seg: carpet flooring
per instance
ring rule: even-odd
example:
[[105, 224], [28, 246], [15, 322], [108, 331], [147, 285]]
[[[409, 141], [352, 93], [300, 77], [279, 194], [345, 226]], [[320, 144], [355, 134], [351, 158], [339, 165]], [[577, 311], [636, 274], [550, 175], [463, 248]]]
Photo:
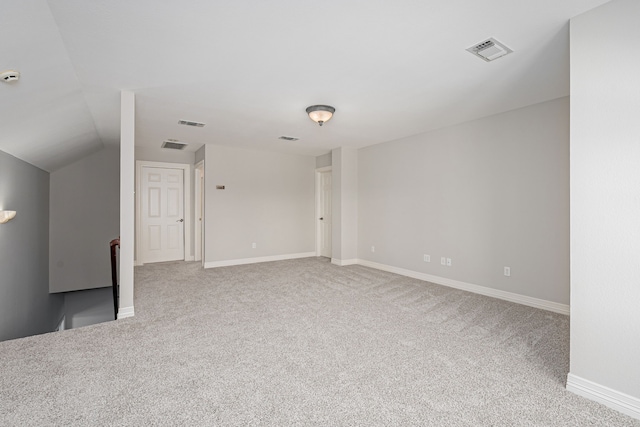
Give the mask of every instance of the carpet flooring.
[[319, 257], [204, 270], [196, 263], [164, 263], [135, 268], [135, 317], [127, 319], [0, 343], [0, 426], [579, 426], [640, 426], [640, 422], [564, 390], [569, 358], [569, 317], [358, 266], [338, 267]]

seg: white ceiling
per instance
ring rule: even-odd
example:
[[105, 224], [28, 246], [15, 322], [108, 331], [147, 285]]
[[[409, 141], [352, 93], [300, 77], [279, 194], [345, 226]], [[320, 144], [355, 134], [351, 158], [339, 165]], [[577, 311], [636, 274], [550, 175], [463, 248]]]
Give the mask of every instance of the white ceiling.
[[[0, 70], [17, 69], [23, 76], [16, 84], [0, 84], [0, 149], [51, 172], [107, 144], [119, 144], [119, 91], [124, 89], [136, 92], [136, 145], [157, 148], [169, 137], [188, 143], [191, 151], [208, 142], [318, 156], [338, 146], [363, 147], [569, 95], [568, 19], [608, 1], [600, 0], [333, 0], [212, 1], [208, 0], [159, 1], [155, 0], [4, 0], [0, 22]], [[487, 64], [464, 49], [493, 36], [515, 51], [510, 55]], [[321, 128], [306, 117], [305, 108], [313, 104], [328, 104], [336, 107], [335, 117]], [[206, 122], [204, 129], [177, 125], [179, 119]], [[276, 139], [281, 135], [296, 136], [301, 140], [289, 142]]]

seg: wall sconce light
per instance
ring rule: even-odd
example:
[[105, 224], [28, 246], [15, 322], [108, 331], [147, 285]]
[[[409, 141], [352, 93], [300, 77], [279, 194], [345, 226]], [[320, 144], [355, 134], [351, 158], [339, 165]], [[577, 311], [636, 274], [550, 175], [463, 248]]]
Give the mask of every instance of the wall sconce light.
[[4, 210], [0, 210], [0, 224], [2, 224], [6, 223], [12, 219], [16, 216], [16, 211]]
[[324, 105], [314, 105], [307, 108], [306, 111], [310, 118], [321, 126], [327, 121], [332, 118], [335, 111], [335, 107]]

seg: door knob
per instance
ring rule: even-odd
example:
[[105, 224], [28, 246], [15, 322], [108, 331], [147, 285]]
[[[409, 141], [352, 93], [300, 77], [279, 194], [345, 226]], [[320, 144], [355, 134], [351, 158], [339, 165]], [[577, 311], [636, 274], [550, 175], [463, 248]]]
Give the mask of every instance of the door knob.
[[184, 219], [180, 219], [175, 222], [184, 222]]

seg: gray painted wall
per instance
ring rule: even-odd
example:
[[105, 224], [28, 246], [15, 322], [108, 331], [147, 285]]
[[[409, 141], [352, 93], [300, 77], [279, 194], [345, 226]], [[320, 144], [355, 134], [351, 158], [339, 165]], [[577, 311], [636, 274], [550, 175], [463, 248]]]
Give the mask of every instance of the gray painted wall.
[[204, 161], [205, 157], [205, 146], [203, 145], [202, 147], [195, 152], [194, 159], [194, 164], [196, 164], [202, 161]]
[[[455, 280], [565, 304], [569, 304], [569, 98], [563, 98], [392, 142], [359, 149], [358, 257], [362, 259]], [[453, 259], [451, 267], [439, 265], [441, 256]], [[511, 267], [511, 278], [503, 275], [503, 266]], [[424, 253], [431, 256], [431, 263], [423, 262]]]
[[638, 258], [640, 251], [640, 101], [640, 58], [637, 54], [640, 37], [640, 3], [636, 0], [615, 0], [571, 20], [571, 308], [571, 375], [608, 388], [604, 393], [623, 393], [633, 398], [635, 406], [635, 416], [640, 417], [640, 269]]
[[64, 301], [62, 295], [49, 295], [49, 174], [27, 163], [0, 151], [0, 209], [17, 210], [17, 216], [8, 223], [0, 225], [0, 341], [53, 331], [62, 317]]
[[319, 156], [316, 157], [316, 168], [320, 168], [330, 166], [332, 165], [332, 152], [327, 153], [327, 154]]
[[[310, 252], [315, 252], [315, 157], [293, 155], [212, 145], [205, 145], [205, 262], [210, 262]], [[226, 185], [226, 190], [216, 190], [216, 185]], [[254, 241], [258, 247], [252, 249]]]
[[135, 149], [135, 159], [140, 160], [175, 163], [184, 163], [193, 165], [195, 161], [195, 152], [189, 151], [173, 150], [169, 149], [140, 147], [136, 146]]
[[51, 173], [50, 212], [50, 242], [49, 287], [51, 292], [62, 292], [111, 286], [111, 276], [109, 252], [109, 242], [119, 236], [119, 147], [108, 146], [102, 150]]
[[70, 292], [64, 294], [64, 305], [66, 329], [72, 329], [114, 320], [114, 312], [112, 290], [109, 286], [109, 288], [102, 288], [85, 290]]
[[332, 237], [332, 262], [339, 264], [354, 263], [358, 258], [358, 150], [350, 147], [343, 147], [332, 150]]

